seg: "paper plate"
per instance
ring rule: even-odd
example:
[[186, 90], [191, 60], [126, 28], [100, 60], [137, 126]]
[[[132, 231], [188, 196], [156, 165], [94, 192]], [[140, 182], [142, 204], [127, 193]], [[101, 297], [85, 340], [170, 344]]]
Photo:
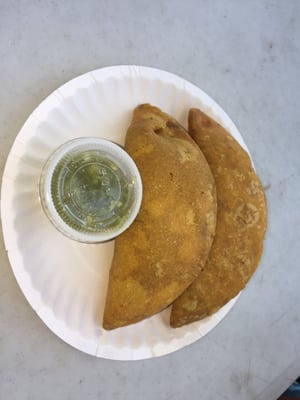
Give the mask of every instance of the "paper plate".
[[222, 124], [248, 152], [239, 131], [221, 107], [200, 89], [176, 75], [152, 68], [133, 66], [115, 66], [92, 71], [70, 81], [55, 91], [38, 106], [25, 123], [15, 140], [7, 160], [2, 182], [1, 213], [5, 245], [12, 268], [19, 285], [32, 307], [48, 327], [64, 341], [82, 351], [98, 357], [119, 360], [135, 360], [160, 356], [177, 350], [199, 339], [215, 327], [234, 305], [236, 298], [232, 300], [213, 316], [174, 330], [168, 326], [169, 309], [134, 325], [110, 331], [102, 330], [101, 325], [109, 270], [112, 258], [114, 243], [87, 245], [75, 242], [62, 236], [52, 225], [44, 214], [39, 201], [38, 187], [41, 170], [47, 158], [59, 145], [73, 138], [89, 136], [104, 138], [123, 144], [126, 131], [131, 119], [133, 109], [140, 103], [149, 102], [175, 117], [182, 125], [186, 126], [188, 110], [192, 107], [198, 107]]

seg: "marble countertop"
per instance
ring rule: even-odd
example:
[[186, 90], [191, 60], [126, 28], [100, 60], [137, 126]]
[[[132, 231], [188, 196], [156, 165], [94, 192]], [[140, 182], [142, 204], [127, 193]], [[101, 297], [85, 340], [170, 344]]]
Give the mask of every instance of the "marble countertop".
[[8, 153], [19, 130], [29, 115], [44, 98], [63, 83], [80, 74], [104, 66], [126, 64], [147, 65], [173, 72], [196, 84], [216, 100], [236, 123], [251, 152], [258, 173], [266, 190], [269, 210], [269, 223], [264, 253], [258, 270], [230, 313], [212, 332], [192, 345], [164, 357], [134, 362], [120, 362], [94, 358], [78, 351], [63, 342], [49, 330], [30, 307], [15, 280], [1, 238], [0, 243], [0, 398], [13, 400], [58, 399], [190, 399], [275, 399], [300, 373], [300, 282], [299, 253], [300, 195], [299, 185], [300, 159], [299, 113], [300, 93], [299, 75], [300, 67], [300, 1], [253, 0], [241, 2], [237, 0], [185, 1], [176, 0], [151, 2], [130, 0], [90, 1], [68, 0], [64, 1], [12, 0], [0, 2], [0, 171], [2, 175]]

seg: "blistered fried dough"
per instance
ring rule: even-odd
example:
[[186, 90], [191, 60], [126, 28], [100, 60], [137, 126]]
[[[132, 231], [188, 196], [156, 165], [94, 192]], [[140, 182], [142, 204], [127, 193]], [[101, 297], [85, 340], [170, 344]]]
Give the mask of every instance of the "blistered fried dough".
[[226, 130], [198, 109], [191, 109], [189, 115], [189, 132], [205, 155], [214, 176], [216, 185], [218, 206], [216, 233], [208, 259], [204, 269], [192, 284], [173, 304], [170, 321], [171, 326], [176, 327], [201, 319], [214, 313], [242, 290], [256, 269], [262, 253], [264, 236], [267, 222], [267, 208], [263, 189], [247, 154]]
[[135, 108], [132, 122], [127, 132], [125, 148], [135, 161], [141, 174], [143, 186], [143, 198], [140, 212], [131, 227], [115, 240], [115, 250], [110, 273], [103, 323], [104, 329], [112, 329], [137, 322], [158, 312], [165, 308], [188, 287], [205, 264], [215, 231], [216, 213], [216, 197], [214, 180], [205, 158], [198, 147], [181, 125], [172, 118], [155, 107], [145, 104]]

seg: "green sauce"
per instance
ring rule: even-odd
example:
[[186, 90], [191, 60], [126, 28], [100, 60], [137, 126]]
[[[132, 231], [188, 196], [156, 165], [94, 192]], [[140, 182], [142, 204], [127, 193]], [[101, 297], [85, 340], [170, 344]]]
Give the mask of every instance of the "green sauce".
[[108, 158], [104, 153], [99, 150], [86, 150], [63, 157], [55, 168], [51, 182], [51, 193], [54, 205], [58, 213], [65, 223], [77, 231], [89, 233], [106, 232], [119, 228], [126, 219], [133, 205], [134, 201], [133, 184], [116, 163]]

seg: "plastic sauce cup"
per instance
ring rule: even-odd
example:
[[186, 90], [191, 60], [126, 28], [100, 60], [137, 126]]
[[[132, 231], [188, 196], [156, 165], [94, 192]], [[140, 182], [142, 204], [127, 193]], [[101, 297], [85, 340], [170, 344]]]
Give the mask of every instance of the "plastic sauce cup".
[[48, 218], [59, 231], [71, 239], [86, 243], [99, 243], [113, 239], [127, 229], [135, 219], [140, 208], [142, 199], [142, 181], [137, 167], [133, 160], [123, 148], [109, 140], [96, 138], [79, 138], [67, 142], [58, 148], [49, 158], [42, 171], [39, 188], [41, 204]]

